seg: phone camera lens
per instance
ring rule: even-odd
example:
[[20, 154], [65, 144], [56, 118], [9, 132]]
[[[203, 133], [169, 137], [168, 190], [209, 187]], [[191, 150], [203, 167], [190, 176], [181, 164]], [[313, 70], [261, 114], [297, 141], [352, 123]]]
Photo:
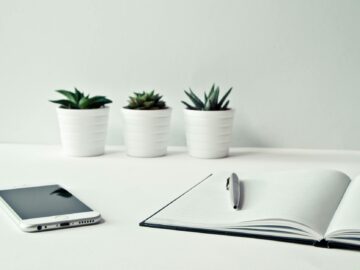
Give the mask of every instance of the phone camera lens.
[[40, 231], [42, 228], [42, 226], [37, 226], [37, 230]]

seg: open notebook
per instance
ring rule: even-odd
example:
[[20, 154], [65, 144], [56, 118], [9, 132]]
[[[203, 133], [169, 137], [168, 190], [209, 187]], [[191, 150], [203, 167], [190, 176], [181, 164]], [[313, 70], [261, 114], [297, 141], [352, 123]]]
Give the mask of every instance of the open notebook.
[[351, 181], [347, 175], [341, 172], [330, 170], [313, 170], [309, 171], [296, 171], [258, 174], [245, 174], [237, 173], [242, 184], [242, 201], [240, 210], [234, 210], [231, 206], [229, 193], [226, 189], [226, 180], [231, 172], [224, 172], [212, 174], [148, 218], [139, 224], [143, 226], [201, 232], [244, 236], [313, 244], [319, 246], [353, 248], [360, 248], [360, 177]]

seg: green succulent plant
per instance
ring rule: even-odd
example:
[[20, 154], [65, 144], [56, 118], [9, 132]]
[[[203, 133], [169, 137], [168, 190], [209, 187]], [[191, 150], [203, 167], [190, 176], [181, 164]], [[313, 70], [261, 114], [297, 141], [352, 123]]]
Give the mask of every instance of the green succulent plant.
[[165, 109], [167, 108], [166, 103], [162, 100], [162, 96], [157, 93], [153, 90], [154, 91], [148, 92], [143, 91], [142, 93], [138, 92], [134, 92], [134, 95], [129, 97], [128, 104], [128, 105], [124, 107], [128, 109], [141, 110], [154, 110]]
[[95, 109], [103, 107], [107, 104], [113, 102], [109, 99], [108, 99], [104, 96], [96, 96], [90, 97], [89, 95], [85, 95], [82, 91], [81, 93], [76, 87], [74, 91], [75, 92], [73, 92], [66, 90], [57, 90], [55, 91], [59, 93], [66, 97], [66, 99], [55, 100], [51, 100], [49, 101], [58, 104], [60, 104], [60, 108], [71, 109]]
[[211, 111], [224, 110], [228, 110], [228, 106], [230, 101], [228, 100], [227, 99], [232, 90], [232, 88], [229, 89], [224, 95], [221, 99], [219, 99], [220, 89], [220, 88], [215, 86], [215, 84], [213, 84], [208, 94], [205, 91], [204, 96], [204, 100], [201, 100], [189, 87], [189, 91], [184, 91], [191, 101], [193, 105], [191, 105], [184, 101], [180, 101], [188, 108], [186, 109], [195, 110]]

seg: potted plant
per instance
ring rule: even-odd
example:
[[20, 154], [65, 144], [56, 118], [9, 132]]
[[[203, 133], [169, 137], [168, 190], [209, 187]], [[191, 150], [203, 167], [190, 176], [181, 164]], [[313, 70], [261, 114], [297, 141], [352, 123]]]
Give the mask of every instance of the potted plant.
[[104, 96], [92, 96], [86, 95], [75, 88], [74, 92], [66, 90], [55, 90], [66, 98], [65, 99], [55, 100], [51, 100], [51, 102], [61, 105], [57, 109], [57, 113], [59, 122], [61, 139], [64, 152], [70, 156], [77, 156], [81, 157], [102, 155], [104, 152], [108, 121], [109, 107], [105, 106], [107, 104], [113, 102]]
[[186, 138], [189, 154], [194, 157], [203, 158], [220, 158], [228, 156], [232, 132], [234, 110], [228, 107], [230, 101], [227, 99], [233, 88], [230, 88], [221, 99], [219, 97], [221, 89], [214, 84], [208, 93], [204, 92], [204, 100], [202, 100], [190, 89], [184, 92], [190, 100], [192, 105], [184, 101], [181, 102], [187, 107], [184, 111], [186, 128]]
[[134, 93], [134, 95], [129, 97], [128, 105], [122, 108], [124, 124], [124, 136], [127, 154], [130, 156], [139, 157], [154, 157], [166, 155], [169, 132], [171, 112], [171, 108], [167, 107], [161, 96], [153, 90], [150, 92]]

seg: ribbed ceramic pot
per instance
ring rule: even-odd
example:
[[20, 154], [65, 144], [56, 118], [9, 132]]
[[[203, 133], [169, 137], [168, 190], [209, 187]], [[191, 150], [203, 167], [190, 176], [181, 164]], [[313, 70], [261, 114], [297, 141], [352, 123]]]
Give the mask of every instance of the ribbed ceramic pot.
[[109, 107], [102, 107], [104, 108], [92, 109], [66, 109], [58, 108], [57, 111], [60, 129], [61, 140], [64, 153], [67, 155], [81, 157], [96, 156], [104, 154], [104, 151], [106, 138], [108, 122]]
[[134, 157], [154, 157], [166, 155], [169, 134], [171, 114], [171, 108], [156, 110], [138, 110], [123, 108], [122, 111], [124, 123], [124, 136], [127, 154]]
[[199, 158], [222, 158], [228, 156], [232, 133], [234, 110], [232, 109], [221, 111], [201, 111], [184, 109], [186, 132], [186, 140], [189, 153], [191, 156]]

